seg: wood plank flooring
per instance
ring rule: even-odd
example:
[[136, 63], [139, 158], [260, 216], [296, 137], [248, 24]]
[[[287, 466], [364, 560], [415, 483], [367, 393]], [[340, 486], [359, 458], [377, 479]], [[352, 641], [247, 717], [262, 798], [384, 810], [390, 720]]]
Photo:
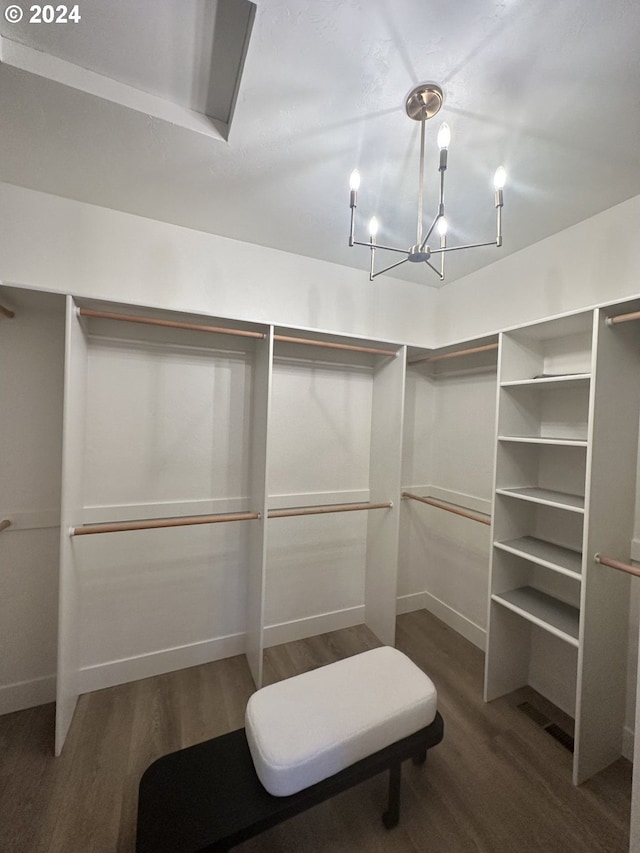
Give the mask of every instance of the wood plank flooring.
[[[389, 832], [379, 820], [385, 806], [387, 777], [373, 779], [235, 848], [240, 853], [330, 853], [423, 851], [427, 853], [516, 853], [627, 853], [631, 765], [623, 759], [578, 789], [570, 783], [571, 754], [515, 706], [527, 693], [485, 704], [481, 701], [483, 653], [424, 610], [398, 618], [397, 645], [428, 673], [436, 684], [445, 725], [445, 741], [432, 751], [425, 767], [404, 764], [400, 826]], [[138, 781], [145, 768], [158, 756], [242, 726], [246, 701], [254, 688], [244, 659], [237, 657], [81, 696], [63, 756], [52, 757], [54, 707], [49, 705], [0, 717], [0, 850], [4, 853], [130, 853], [134, 852]], [[369, 630], [361, 626], [269, 649], [265, 656], [265, 681], [269, 683], [379, 645]]]

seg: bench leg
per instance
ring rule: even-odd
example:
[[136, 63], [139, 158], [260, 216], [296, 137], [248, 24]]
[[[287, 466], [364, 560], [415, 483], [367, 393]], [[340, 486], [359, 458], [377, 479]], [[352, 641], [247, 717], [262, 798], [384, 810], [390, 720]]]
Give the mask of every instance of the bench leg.
[[423, 765], [427, 759], [427, 749], [426, 747], [413, 757], [412, 761], [414, 765], [419, 766]]
[[382, 817], [384, 826], [388, 829], [394, 828], [399, 822], [400, 801], [401, 779], [401, 762], [398, 761], [391, 766], [389, 773], [389, 793], [388, 808]]

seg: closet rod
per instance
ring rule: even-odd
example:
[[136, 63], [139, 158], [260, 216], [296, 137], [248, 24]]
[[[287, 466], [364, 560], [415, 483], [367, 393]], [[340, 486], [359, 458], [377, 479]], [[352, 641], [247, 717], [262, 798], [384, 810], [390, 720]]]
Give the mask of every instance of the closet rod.
[[275, 334], [273, 339], [277, 342], [292, 343], [301, 344], [334, 349], [346, 351], [357, 352], [395, 357], [398, 353], [385, 349], [346, 344], [336, 343], [311, 339]]
[[152, 529], [215, 523], [260, 519], [260, 514], [248, 512], [222, 514], [153, 519], [128, 522], [121, 522], [87, 525], [80, 527], [71, 528], [70, 535], [82, 535]]
[[640, 577], [640, 569], [629, 564], [610, 558], [601, 556], [600, 554], [596, 553], [593, 560], [597, 563], [635, 576]]
[[403, 492], [401, 496], [414, 500], [442, 509], [455, 514], [487, 525], [491, 525], [491, 515], [479, 514], [450, 503], [441, 501], [430, 497], [423, 497], [407, 492]]
[[12, 522], [10, 520], [6, 519], [1, 521], [0, 522], [0, 532], [4, 531], [6, 529], [11, 526]]
[[387, 502], [383, 503], [360, 503], [302, 507], [298, 508], [288, 508], [268, 511], [268, 518], [276, 518], [320, 514], [389, 508], [393, 507], [393, 502]]
[[632, 313], [623, 314], [607, 318], [606, 322], [608, 326], [609, 325], [614, 325], [622, 323], [636, 320], [640, 320], [640, 311], [630, 312]]
[[0, 314], [8, 318], [12, 318], [15, 316], [15, 312], [1, 305], [0, 306]]
[[474, 354], [498, 349], [498, 343], [483, 345], [462, 350], [458, 350], [446, 353], [433, 355], [409, 361], [408, 364], [412, 365], [429, 362], [434, 362], [450, 358]]
[[263, 339], [267, 336], [264, 333], [246, 330], [221, 327], [155, 318], [102, 311], [81, 307], [78, 312], [80, 316], [114, 320], [156, 326], [206, 332], [257, 339]]

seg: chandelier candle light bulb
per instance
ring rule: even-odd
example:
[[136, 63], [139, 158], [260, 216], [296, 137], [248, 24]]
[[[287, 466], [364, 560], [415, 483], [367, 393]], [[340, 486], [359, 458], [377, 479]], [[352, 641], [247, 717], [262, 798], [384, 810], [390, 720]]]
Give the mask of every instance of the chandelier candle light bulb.
[[350, 184], [350, 199], [351, 217], [349, 241], [349, 245], [350, 247], [354, 245], [355, 230], [355, 209], [357, 205], [357, 194], [360, 184], [360, 175], [359, 170], [355, 169], [351, 172], [349, 186]]
[[501, 165], [496, 170], [494, 175], [495, 205], [497, 213], [497, 233], [496, 242], [497, 246], [502, 246], [502, 221], [503, 191], [506, 181], [506, 169]]
[[448, 149], [451, 139], [451, 132], [447, 123], [445, 121], [440, 128], [437, 137], [437, 143], [440, 150], [440, 160], [439, 169], [441, 177], [441, 205], [443, 205], [443, 194], [444, 188], [443, 184], [444, 178], [443, 172], [447, 169], [447, 159]]
[[[444, 257], [447, 252], [492, 245], [502, 247], [501, 218], [503, 203], [503, 188], [507, 177], [503, 166], [499, 167], [494, 175], [495, 205], [497, 212], [497, 230], [495, 240], [459, 246], [446, 246], [447, 223], [444, 217], [444, 182], [447, 165], [448, 150], [451, 140], [451, 130], [446, 122], [442, 124], [437, 135], [437, 143], [440, 151], [439, 166], [440, 185], [438, 210], [423, 239], [424, 222], [423, 207], [425, 131], [426, 121], [439, 112], [444, 98], [442, 90], [437, 84], [425, 83], [414, 88], [405, 99], [405, 110], [410, 119], [421, 122], [419, 166], [417, 240], [408, 250], [394, 247], [377, 245], [375, 240], [378, 230], [378, 221], [374, 216], [369, 223], [370, 238], [367, 243], [355, 240], [355, 211], [360, 180], [359, 171], [353, 170], [350, 180], [350, 197], [351, 221], [349, 245], [369, 246], [370, 252], [370, 280], [408, 261], [415, 263], [425, 263], [439, 276], [440, 280], [444, 280]], [[402, 259], [378, 271], [374, 271], [375, 248], [405, 255]], [[440, 237], [440, 246], [436, 249], [429, 246], [428, 241], [436, 226]], [[440, 254], [440, 269], [436, 268], [430, 261], [433, 254]]]

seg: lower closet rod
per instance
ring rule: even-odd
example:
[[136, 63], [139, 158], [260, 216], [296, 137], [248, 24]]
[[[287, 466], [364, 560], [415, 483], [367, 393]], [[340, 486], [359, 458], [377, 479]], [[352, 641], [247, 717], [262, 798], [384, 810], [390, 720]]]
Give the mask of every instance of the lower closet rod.
[[443, 502], [433, 498], [420, 496], [407, 492], [403, 492], [401, 496], [414, 500], [442, 509], [455, 514], [487, 525], [491, 525], [491, 516], [483, 514], [478, 514], [453, 504], [447, 502]]
[[0, 521], [0, 532], [4, 531], [6, 529], [11, 526], [11, 521], [7, 519]]
[[597, 552], [594, 557], [594, 561], [599, 564], [630, 574], [634, 576], [640, 577], [640, 569], [629, 564], [610, 558], [599, 555]]
[[393, 502], [387, 502], [383, 503], [365, 503], [343, 504], [304, 507], [296, 508], [288, 508], [277, 510], [269, 510], [268, 517], [273, 518], [342, 512], [388, 508], [393, 508]]
[[15, 313], [11, 310], [7, 308], [4, 306], [0, 305], [0, 314], [10, 319], [15, 317]]
[[70, 535], [81, 535], [151, 529], [214, 523], [259, 519], [261, 514], [248, 512], [234, 513], [155, 519], [126, 522], [95, 524], [71, 528]]

